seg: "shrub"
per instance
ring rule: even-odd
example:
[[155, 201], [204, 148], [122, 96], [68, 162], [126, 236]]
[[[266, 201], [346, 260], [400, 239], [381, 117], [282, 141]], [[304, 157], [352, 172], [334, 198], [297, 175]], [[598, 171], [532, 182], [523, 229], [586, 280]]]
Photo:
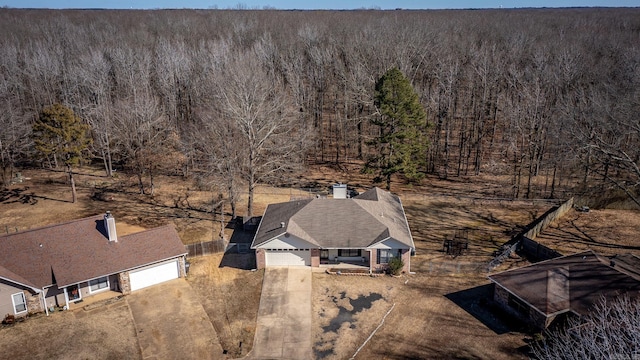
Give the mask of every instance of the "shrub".
[[402, 272], [404, 265], [404, 264], [403, 260], [399, 257], [394, 257], [389, 260], [388, 266], [390, 274], [395, 275], [400, 275]]

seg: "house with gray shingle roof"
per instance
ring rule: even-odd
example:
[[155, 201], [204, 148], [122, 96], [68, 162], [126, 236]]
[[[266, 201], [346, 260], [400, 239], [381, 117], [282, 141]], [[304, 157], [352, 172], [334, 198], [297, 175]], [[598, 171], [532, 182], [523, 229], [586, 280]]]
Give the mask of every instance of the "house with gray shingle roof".
[[78, 302], [87, 297], [106, 291], [115, 291], [123, 294], [183, 276], [185, 272], [185, 248], [173, 226], [164, 226], [136, 233], [118, 237], [114, 218], [109, 212], [105, 214], [0, 236], [0, 315], [25, 315], [30, 312], [46, 312], [53, 307], [69, 307], [70, 303]]
[[306, 199], [268, 205], [256, 232], [251, 248], [255, 249], [258, 268], [273, 266], [309, 266], [314, 267], [342, 263], [369, 268], [371, 272], [385, 269], [389, 260], [393, 257], [401, 257], [405, 264], [404, 271], [409, 272], [411, 254], [415, 247], [405, 213], [399, 197], [378, 188], [373, 188], [353, 198], [342, 197], [326, 198]]

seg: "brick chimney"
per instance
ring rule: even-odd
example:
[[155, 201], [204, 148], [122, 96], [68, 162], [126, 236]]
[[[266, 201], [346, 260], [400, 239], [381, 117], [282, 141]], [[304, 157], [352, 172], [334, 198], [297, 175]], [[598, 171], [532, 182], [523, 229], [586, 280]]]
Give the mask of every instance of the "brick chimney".
[[108, 238], [110, 242], [117, 242], [117, 235], [116, 230], [115, 219], [112, 214], [108, 211], [107, 211], [104, 216], [104, 226], [106, 230]]

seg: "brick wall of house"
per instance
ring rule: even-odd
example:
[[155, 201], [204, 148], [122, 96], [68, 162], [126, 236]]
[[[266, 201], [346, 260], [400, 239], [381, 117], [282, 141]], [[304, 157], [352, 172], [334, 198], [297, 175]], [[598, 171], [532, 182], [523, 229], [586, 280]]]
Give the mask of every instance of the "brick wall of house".
[[[388, 264], [377, 264], [377, 251], [373, 249], [370, 253], [370, 266], [371, 270], [376, 271], [383, 271], [388, 268]], [[411, 250], [407, 248], [406, 250], [402, 250], [401, 257], [404, 263], [403, 272], [408, 273], [410, 270]]]
[[549, 318], [541, 313], [530, 307], [529, 312], [529, 324], [541, 330], [544, 330], [551, 322], [555, 317], [551, 317]]
[[374, 249], [370, 251], [370, 267], [371, 271], [377, 272], [386, 270], [387, 266], [386, 264], [377, 264], [378, 259], [377, 256], [377, 251]]
[[265, 251], [264, 249], [256, 249], [256, 263], [257, 269], [261, 269], [265, 268], [266, 264]]
[[370, 263], [370, 267], [373, 269], [377, 269], [379, 265], [377, 263], [377, 252], [374, 248], [374, 250], [369, 251], [370, 255], [370, 260], [369, 258]]
[[311, 249], [311, 266], [314, 267], [319, 267], [320, 265], [320, 249]]
[[403, 271], [403, 272], [408, 273], [410, 270], [411, 250], [412, 249], [405, 249], [407, 250], [402, 250], [401, 258], [402, 258], [404, 264]]
[[500, 286], [494, 284], [494, 293], [493, 300], [497, 303], [502, 307], [504, 311], [513, 316], [528, 324], [538, 328], [542, 329], [546, 328], [547, 317], [531, 307], [528, 308], [526, 314], [521, 313], [512, 307], [509, 303], [509, 292]]
[[119, 273], [118, 276], [118, 280], [120, 288], [120, 292], [121, 291], [123, 295], [127, 295], [131, 293], [131, 288], [130, 283], [129, 272], [125, 271], [126, 272]]
[[494, 284], [494, 299], [497, 303], [503, 307], [507, 308], [509, 306], [508, 304], [508, 300], [509, 294], [505, 289], [500, 286]]

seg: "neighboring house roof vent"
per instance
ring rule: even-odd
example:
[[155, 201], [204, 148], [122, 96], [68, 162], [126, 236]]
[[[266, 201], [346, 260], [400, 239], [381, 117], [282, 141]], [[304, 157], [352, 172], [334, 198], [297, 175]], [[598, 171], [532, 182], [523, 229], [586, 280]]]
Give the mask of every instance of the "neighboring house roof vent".
[[285, 222], [281, 222], [280, 224], [280, 228], [284, 228], [285, 226]]
[[117, 236], [115, 223], [115, 219], [112, 214], [108, 211], [107, 211], [104, 216], [104, 226], [106, 230], [108, 238], [110, 242], [117, 242]]
[[345, 184], [339, 183], [333, 185], [333, 198], [336, 199], [346, 199], [347, 197], [347, 185]]

